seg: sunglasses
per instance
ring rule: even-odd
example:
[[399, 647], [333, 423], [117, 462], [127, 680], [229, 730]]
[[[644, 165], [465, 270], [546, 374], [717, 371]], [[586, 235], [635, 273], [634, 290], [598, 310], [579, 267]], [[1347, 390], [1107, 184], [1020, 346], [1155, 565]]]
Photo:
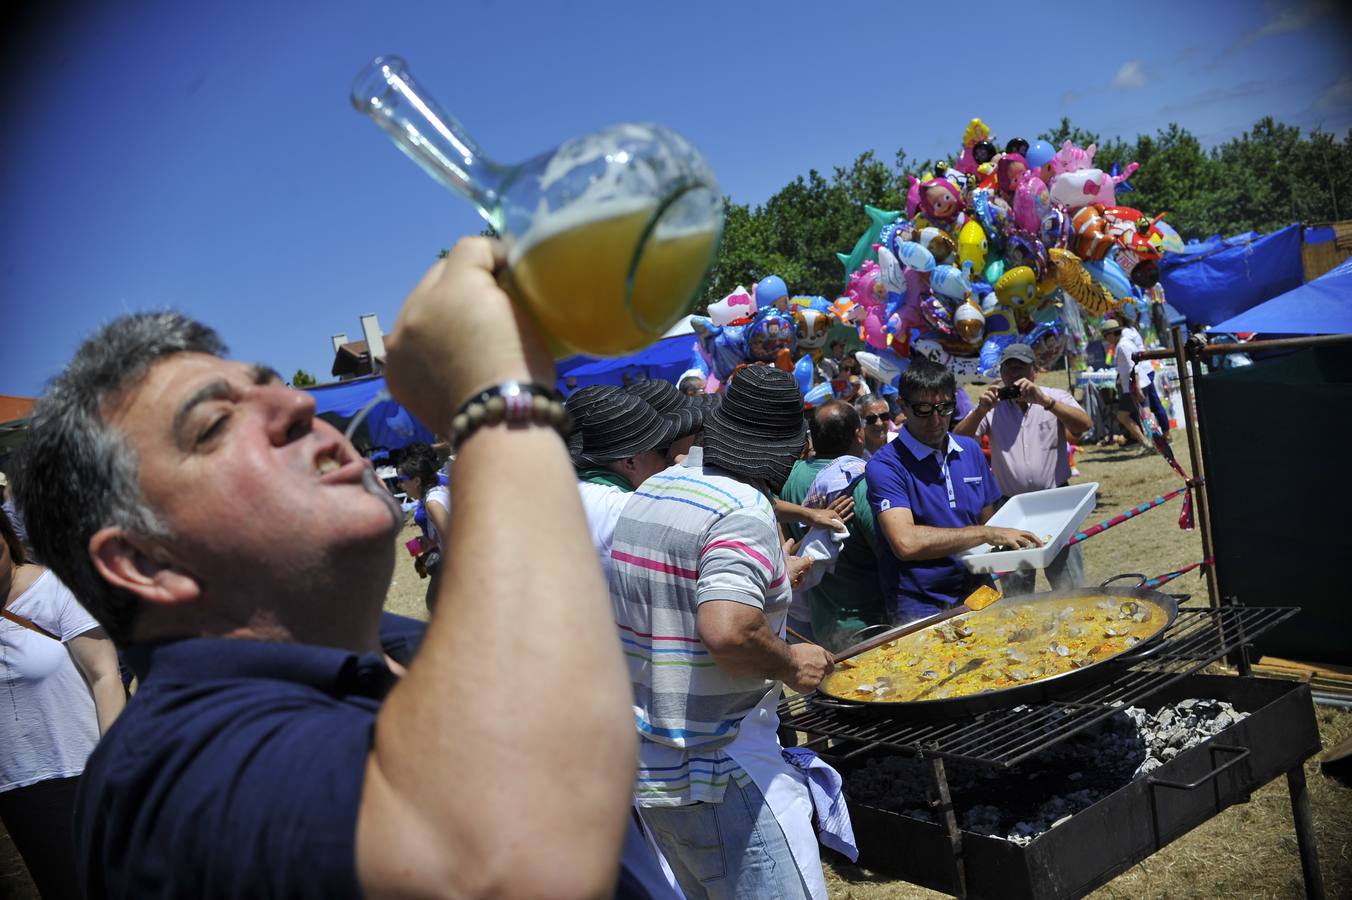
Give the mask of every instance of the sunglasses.
[[870, 414], [862, 417], [863, 421], [866, 425], [871, 426], [887, 421], [887, 418], [885, 414]]
[[956, 404], [953, 400], [937, 403], [920, 402], [907, 404], [909, 411], [917, 417], [928, 417], [937, 412], [942, 416], [951, 416], [956, 411]]

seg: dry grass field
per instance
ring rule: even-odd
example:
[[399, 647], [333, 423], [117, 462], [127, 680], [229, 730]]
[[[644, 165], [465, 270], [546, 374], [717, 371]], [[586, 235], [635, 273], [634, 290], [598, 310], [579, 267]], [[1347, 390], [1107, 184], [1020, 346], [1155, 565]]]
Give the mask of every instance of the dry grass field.
[[[1253, 794], [1251, 802], [1230, 808], [1090, 895], [1097, 898], [1291, 898], [1304, 896], [1286, 785], [1281, 778]], [[1083, 543], [1088, 581], [1097, 582], [1119, 573], [1138, 572], [1151, 576], [1178, 569], [1202, 558], [1199, 533], [1181, 531], [1177, 525], [1181, 497]], [[1158, 456], [1136, 457], [1122, 450], [1087, 448], [1079, 455], [1077, 483], [1098, 481], [1100, 505], [1089, 521], [1099, 521], [1178, 486], [1179, 478]], [[1313, 760], [1306, 768], [1324, 880], [1330, 897], [1352, 897], [1352, 788], [1322, 775]], [[896, 900], [942, 896], [850, 865], [827, 863], [827, 882], [832, 898], [856, 900]], [[426, 619], [423, 597], [426, 583], [418, 578], [401, 544], [414, 533], [408, 528], [399, 539], [399, 558], [387, 597], [387, 610]], [[0, 832], [0, 897], [37, 897], [6, 835]], [[1321, 707], [1316, 711], [1325, 748], [1352, 737], [1352, 713]], [[1193, 572], [1171, 583], [1166, 591], [1193, 593], [1196, 602], [1205, 602], [1205, 582]], [[1180, 433], [1175, 446], [1186, 469], [1186, 448]]]

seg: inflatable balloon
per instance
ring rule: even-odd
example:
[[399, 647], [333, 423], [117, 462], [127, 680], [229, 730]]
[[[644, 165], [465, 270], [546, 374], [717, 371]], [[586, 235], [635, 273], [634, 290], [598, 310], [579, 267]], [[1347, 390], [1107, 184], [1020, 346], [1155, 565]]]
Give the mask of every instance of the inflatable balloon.
[[706, 317], [691, 316], [690, 323], [704, 352], [708, 357], [713, 375], [721, 381], [725, 381], [735, 368], [745, 362], [745, 350], [744, 333], [746, 326], [736, 325], [718, 326]]
[[1050, 195], [1046, 184], [1036, 175], [1030, 172], [1025, 174], [1021, 180], [1014, 195], [1013, 211], [1015, 220], [1019, 227], [1030, 233], [1037, 233], [1044, 217], [1051, 211]]
[[1049, 250], [1054, 247], [1059, 247], [1064, 249], [1071, 233], [1070, 218], [1064, 211], [1053, 208], [1043, 218], [1038, 233], [1039, 237], [1045, 248]]
[[1086, 149], [1082, 149], [1076, 146], [1069, 140], [1065, 140], [1061, 148], [1054, 155], [1050, 163], [1053, 172], [1058, 175], [1063, 173], [1077, 171], [1092, 168], [1092, 162], [1096, 149], [1096, 144], [1092, 144]]
[[1040, 278], [1048, 266], [1048, 261], [1041, 243], [1029, 235], [1015, 232], [1008, 237], [1004, 256], [1007, 272], [1015, 267], [1026, 266], [1032, 268], [1036, 278]]
[[932, 178], [919, 185], [919, 207], [932, 222], [952, 222], [965, 207], [961, 194], [951, 182], [942, 178]]
[[932, 253], [920, 243], [913, 241], [903, 241], [898, 244], [897, 251], [897, 258], [908, 267], [923, 272], [932, 272], [936, 265], [936, 261]]
[[901, 261], [885, 246], [881, 246], [877, 249], [880, 278], [885, 289], [889, 293], [905, 294], [907, 288], [904, 271]]
[[1077, 301], [1089, 314], [1097, 316], [1104, 315], [1117, 305], [1114, 297], [1086, 271], [1080, 259], [1073, 253], [1059, 249], [1049, 250], [1055, 268], [1058, 283], [1063, 290]]
[[930, 294], [921, 300], [921, 314], [925, 324], [937, 334], [947, 337], [954, 335], [954, 331], [952, 314], [947, 304]]
[[755, 287], [755, 300], [757, 310], [763, 309], [788, 296], [788, 291], [783, 279], [776, 275], [770, 275], [758, 282]]
[[981, 310], [970, 302], [965, 302], [959, 305], [953, 316], [954, 329], [958, 336], [966, 344], [975, 346], [981, 343], [985, 327], [985, 317]]
[[903, 368], [901, 361], [889, 353], [875, 353], [864, 351], [856, 352], [856, 358], [863, 373], [884, 383], [890, 383], [899, 377]]
[[866, 231], [862, 234], [849, 254], [837, 254], [845, 269], [846, 278], [866, 261], [877, 259], [872, 246], [877, 242], [882, 229], [896, 220], [899, 214], [897, 211], [882, 210], [866, 204], [864, 208], [871, 222]]
[[952, 300], [959, 301], [964, 300], [971, 292], [972, 288], [969, 280], [962, 270], [950, 265], [940, 265], [930, 275], [930, 286], [933, 291]]
[[960, 230], [958, 240], [958, 259], [963, 270], [970, 278], [973, 273], [982, 273], [986, 263], [987, 243], [985, 231], [976, 219], [971, 219]]
[[1006, 267], [1003, 259], [997, 258], [990, 261], [987, 265], [983, 273], [984, 280], [989, 284], [993, 285], [998, 282], [1003, 275]]
[[1027, 164], [1024, 157], [1016, 152], [1008, 152], [1001, 157], [997, 164], [997, 184], [999, 191], [1008, 196], [1012, 196], [1028, 170]]
[[1090, 204], [1098, 204], [1110, 206], [1115, 204], [1115, 183], [1112, 178], [1098, 169], [1090, 168], [1063, 173], [1054, 177], [1050, 189], [1051, 200], [1074, 210]]
[[1032, 350], [1038, 366], [1047, 370], [1065, 353], [1066, 341], [1065, 331], [1059, 321], [1037, 325], [1026, 337], [1026, 341]]
[[708, 316], [714, 325], [727, 325], [740, 319], [748, 319], [756, 310], [755, 299], [740, 285], [736, 290], [722, 299], [708, 305]]
[[960, 384], [983, 379], [983, 375], [976, 357], [967, 357], [955, 356], [944, 349], [940, 343], [932, 338], [922, 338], [914, 343], [912, 350], [912, 357], [918, 355], [950, 369]]
[[1071, 240], [1068, 245], [1077, 256], [1084, 260], [1100, 260], [1106, 257], [1109, 251], [1117, 245], [1117, 239], [1110, 233], [1108, 220], [1104, 215], [1104, 206], [1092, 205], [1079, 210], [1071, 219]]
[[1118, 263], [1111, 258], [1105, 258], [1101, 260], [1084, 260], [1082, 264], [1089, 273], [1118, 300], [1123, 300], [1133, 297], [1132, 284], [1127, 274]]
[[794, 366], [793, 375], [801, 393], [805, 395], [812, 389], [814, 380], [815, 364], [811, 355], [805, 355], [800, 358]]
[[1016, 307], [1033, 303], [1037, 296], [1037, 279], [1034, 271], [1030, 266], [1021, 265], [1008, 270], [995, 285], [995, 293], [1001, 303]]
[[786, 351], [791, 355], [796, 345], [796, 326], [793, 319], [790, 315], [771, 306], [759, 310], [750, 324], [746, 326], [743, 336], [745, 347], [744, 355], [747, 361], [781, 363], [781, 351]]
[[1154, 230], [1159, 236], [1158, 242], [1152, 238], [1152, 243], [1156, 243], [1163, 253], [1180, 253], [1185, 252], [1186, 246], [1178, 232], [1164, 221], [1157, 221], [1154, 226]]
[[795, 324], [797, 348], [801, 351], [806, 351], [804, 358], [819, 359], [834, 318], [828, 313], [810, 308], [793, 309], [792, 316]]
[[1032, 144], [1024, 155], [1030, 169], [1037, 170], [1050, 163], [1056, 152], [1047, 141], [1037, 140]]
[[834, 394], [832, 384], [828, 382], [824, 382], [813, 387], [804, 394], [804, 402], [806, 406], [815, 406], [833, 398]]
[[931, 253], [937, 263], [944, 263], [954, 253], [955, 245], [951, 237], [945, 232], [936, 227], [931, 226], [922, 229], [919, 238], [919, 243]]

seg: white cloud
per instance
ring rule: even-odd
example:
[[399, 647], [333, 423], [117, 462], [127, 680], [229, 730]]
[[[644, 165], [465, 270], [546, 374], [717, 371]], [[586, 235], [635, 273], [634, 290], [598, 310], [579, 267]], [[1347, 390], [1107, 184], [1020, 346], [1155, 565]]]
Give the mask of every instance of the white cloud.
[[1132, 89], [1144, 87], [1148, 80], [1142, 60], [1137, 59], [1126, 62], [1118, 69], [1112, 81], [1112, 87], [1120, 89]]
[[1239, 39], [1237, 47], [1242, 48], [1268, 37], [1300, 31], [1309, 27], [1321, 18], [1334, 11], [1334, 3], [1330, 0], [1314, 0], [1298, 6], [1283, 8], [1276, 11], [1270, 18], [1257, 28], [1246, 33]]
[[1324, 92], [1314, 103], [1315, 109], [1328, 112], [1339, 111], [1352, 108], [1352, 75], [1344, 75]]

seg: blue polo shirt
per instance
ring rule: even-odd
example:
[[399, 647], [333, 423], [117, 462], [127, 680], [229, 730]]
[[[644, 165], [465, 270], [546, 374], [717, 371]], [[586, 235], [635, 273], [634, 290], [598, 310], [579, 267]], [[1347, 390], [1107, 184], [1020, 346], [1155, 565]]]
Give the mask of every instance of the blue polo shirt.
[[[356, 869], [356, 822], [377, 712], [395, 680], [381, 656], [307, 644], [198, 638], [124, 648], [123, 654], [141, 681], [138, 691], [90, 756], [78, 790], [75, 821], [78, 875], [88, 898], [194, 897], [199, 898], [338, 898], [363, 896]], [[668, 896], [657, 864], [631, 824], [615, 897], [647, 898]], [[418, 621], [385, 613], [381, 625], [382, 650], [402, 665], [411, 663], [426, 626]], [[444, 758], [428, 764], [455, 765]]]
[[982, 508], [995, 503], [1002, 495], [977, 441], [971, 438], [949, 434], [943, 452], [922, 444], [903, 426], [897, 437], [869, 459], [866, 469], [869, 502], [878, 523], [876, 540], [881, 584], [888, 615], [896, 625], [937, 613], [962, 600], [989, 578], [974, 575], [952, 557], [906, 562], [897, 559], [886, 540], [880, 516], [893, 507], [910, 508], [915, 524], [952, 529], [979, 524]]

